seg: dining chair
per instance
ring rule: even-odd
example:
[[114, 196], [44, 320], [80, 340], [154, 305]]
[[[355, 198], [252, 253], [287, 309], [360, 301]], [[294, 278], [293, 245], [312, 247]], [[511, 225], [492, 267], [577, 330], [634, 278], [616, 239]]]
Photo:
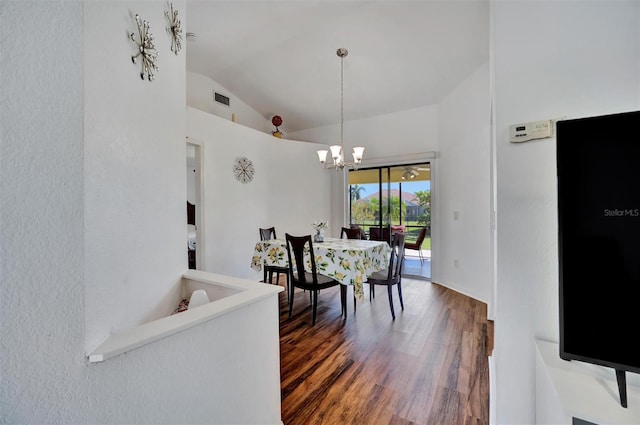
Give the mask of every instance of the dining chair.
[[426, 225], [425, 227], [422, 227], [415, 242], [406, 242], [405, 240], [405, 248], [416, 250], [418, 250], [419, 255], [421, 263], [423, 263], [424, 259], [421, 247], [424, 240], [426, 236], [427, 229]]
[[359, 229], [361, 234], [360, 237], [361, 240], [367, 240], [367, 235], [364, 229], [359, 226], [360, 225], [355, 224], [351, 224], [350, 227], [352, 228]]
[[369, 240], [385, 241], [389, 244], [391, 237], [391, 230], [389, 225], [382, 227], [370, 227], [369, 232]]
[[389, 301], [392, 318], [395, 320], [395, 313], [392, 294], [392, 286], [397, 286], [400, 303], [402, 310], [404, 309], [401, 286], [401, 272], [404, 259], [405, 238], [405, 234], [401, 233], [395, 233], [391, 241], [391, 250], [388, 268], [384, 270], [373, 273], [366, 281], [370, 287], [370, 297], [375, 295], [374, 285], [386, 285], [387, 287]]
[[[288, 267], [283, 267], [271, 265], [267, 265], [266, 262], [263, 266], [263, 281], [266, 283], [273, 284], [273, 278], [274, 272], [276, 275], [276, 284], [280, 284], [279, 283], [280, 274], [284, 274], [286, 278], [286, 287], [289, 291], [289, 277], [288, 275], [289, 271]], [[276, 232], [274, 226], [269, 228], [259, 228], [260, 236], [260, 240], [262, 241], [266, 240], [277, 239]]]
[[[298, 288], [310, 291], [312, 307], [312, 325], [315, 325], [317, 313], [318, 294], [321, 290], [336, 286], [340, 286], [341, 305], [342, 315], [346, 318], [346, 301], [347, 287], [336, 280], [318, 273], [317, 270], [311, 235], [299, 236], [294, 236], [285, 233], [289, 266], [289, 272], [291, 289], [289, 292], [289, 319], [292, 315], [294, 298], [294, 288]], [[311, 272], [307, 272], [303, 266], [294, 266], [306, 264], [310, 264]], [[309, 256], [305, 261], [305, 251], [307, 251]]]
[[352, 228], [342, 227], [341, 234], [341, 239], [346, 237], [348, 239], [362, 239], [361, 235], [362, 233], [360, 228]]

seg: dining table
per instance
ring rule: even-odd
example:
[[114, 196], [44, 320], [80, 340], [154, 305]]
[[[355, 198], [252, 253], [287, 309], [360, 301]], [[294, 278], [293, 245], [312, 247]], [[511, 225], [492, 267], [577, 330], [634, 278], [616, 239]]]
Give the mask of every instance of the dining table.
[[[324, 238], [324, 242], [313, 242], [313, 249], [318, 273], [332, 278], [344, 285], [353, 285], [355, 298], [363, 301], [363, 284], [372, 273], [388, 268], [390, 249], [389, 243], [383, 241], [351, 239]], [[251, 268], [257, 271], [261, 271], [264, 264], [288, 268], [289, 264], [286, 243], [286, 239], [270, 239], [256, 242], [251, 262]], [[305, 262], [305, 268], [310, 271], [311, 264], [309, 258]]]

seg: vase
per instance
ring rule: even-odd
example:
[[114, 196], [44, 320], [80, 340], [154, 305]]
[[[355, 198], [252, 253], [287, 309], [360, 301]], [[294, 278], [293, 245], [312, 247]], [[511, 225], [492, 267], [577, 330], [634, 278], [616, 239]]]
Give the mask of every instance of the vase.
[[314, 236], [314, 242], [323, 242], [324, 240], [324, 231], [320, 229], [318, 229], [317, 228], [316, 233]]

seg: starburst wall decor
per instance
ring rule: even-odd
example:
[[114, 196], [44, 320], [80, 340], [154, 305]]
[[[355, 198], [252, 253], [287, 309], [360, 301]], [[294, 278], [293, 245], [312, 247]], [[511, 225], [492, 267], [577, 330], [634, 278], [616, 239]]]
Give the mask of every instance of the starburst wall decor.
[[176, 56], [181, 49], [182, 35], [181, 21], [178, 18], [178, 11], [173, 9], [173, 4], [169, 3], [170, 10], [164, 12], [169, 22], [169, 27], [167, 27], [167, 31], [172, 39], [171, 50]]
[[155, 49], [153, 42], [153, 36], [149, 30], [150, 28], [149, 22], [145, 20], [141, 20], [137, 13], [135, 17], [138, 29], [138, 37], [136, 40], [136, 33], [130, 33], [130, 38], [138, 47], [138, 53], [131, 57], [132, 62], [135, 64], [140, 57], [141, 61], [141, 68], [140, 77], [144, 80], [146, 74], [148, 81], [153, 81], [155, 78], [154, 71], [159, 71], [156, 62], [158, 53]]

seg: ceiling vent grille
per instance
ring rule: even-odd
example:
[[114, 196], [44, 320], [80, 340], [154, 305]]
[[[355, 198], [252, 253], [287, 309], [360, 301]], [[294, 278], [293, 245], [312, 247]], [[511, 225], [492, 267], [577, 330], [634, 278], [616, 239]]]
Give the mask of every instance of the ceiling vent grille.
[[216, 92], [214, 92], [214, 101], [225, 105], [228, 106], [230, 105], [230, 101], [229, 97], [228, 97]]

